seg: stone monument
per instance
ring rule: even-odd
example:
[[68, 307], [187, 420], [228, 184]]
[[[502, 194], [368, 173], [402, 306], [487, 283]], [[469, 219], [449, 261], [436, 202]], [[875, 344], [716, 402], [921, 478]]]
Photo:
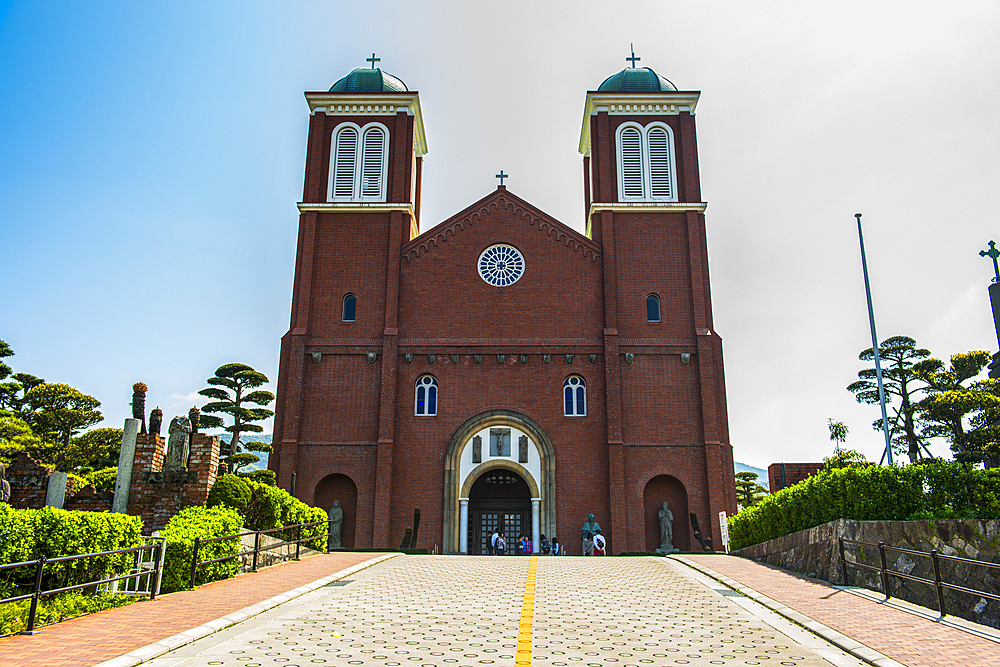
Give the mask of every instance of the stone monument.
[[161, 427], [163, 416], [162, 410], [158, 407], [152, 410], [150, 414], [149, 425], [149, 433], [152, 435], [159, 436], [160, 434]]
[[164, 470], [173, 470], [186, 469], [190, 446], [190, 434], [192, 429], [189, 418], [185, 416], [175, 416], [168, 427], [168, 436], [167, 449], [164, 464]]
[[339, 500], [335, 500], [328, 514], [329, 526], [328, 550], [343, 548], [341, 536], [341, 531], [344, 518], [343, 508], [341, 508]]
[[148, 389], [147, 385], [141, 382], [133, 383], [132, 411], [132, 417], [141, 421], [141, 429], [139, 433], [146, 434], [147, 430], [145, 418], [145, 397]]
[[673, 512], [670, 510], [668, 501], [664, 501], [658, 513], [658, 519], [660, 531], [660, 540], [659, 547], [655, 550], [659, 553], [663, 553], [667, 554], [679, 551], [672, 543], [673, 533], [672, 526], [674, 519]]

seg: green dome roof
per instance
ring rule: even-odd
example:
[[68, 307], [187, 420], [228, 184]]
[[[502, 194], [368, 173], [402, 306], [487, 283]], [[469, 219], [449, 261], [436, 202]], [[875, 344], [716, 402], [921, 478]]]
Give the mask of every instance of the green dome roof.
[[408, 92], [406, 85], [399, 79], [377, 68], [357, 68], [339, 80], [330, 88], [330, 92]]
[[657, 74], [650, 68], [627, 68], [607, 78], [599, 87], [598, 91], [678, 91], [677, 87], [667, 79]]

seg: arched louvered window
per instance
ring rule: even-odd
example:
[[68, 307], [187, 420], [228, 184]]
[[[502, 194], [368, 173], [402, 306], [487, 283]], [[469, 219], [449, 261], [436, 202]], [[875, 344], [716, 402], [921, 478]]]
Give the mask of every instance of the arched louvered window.
[[360, 198], [365, 199], [371, 199], [384, 200], [385, 181], [384, 177], [386, 158], [386, 134], [383, 128], [377, 126], [364, 129], [362, 166], [360, 177]]
[[655, 122], [645, 126], [630, 122], [620, 126], [617, 132], [619, 195], [620, 201], [677, 201], [673, 136], [670, 127], [663, 123]]
[[586, 416], [586, 384], [583, 378], [579, 376], [570, 376], [564, 382], [563, 388], [564, 400], [564, 416]]
[[342, 317], [342, 322], [354, 322], [356, 313], [356, 296], [352, 294], [346, 294], [343, 300]]
[[334, 133], [331, 154], [330, 179], [328, 199], [335, 201], [384, 201], [386, 197], [386, 181], [388, 145], [388, 131], [382, 123], [373, 122], [361, 127], [349, 122], [340, 124]]
[[338, 130], [335, 134], [332, 176], [331, 181], [331, 199], [354, 199], [358, 141], [358, 130], [352, 124]]
[[621, 194], [623, 199], [640, 199], [644, 198], [642, 159], [642, 139], [640, 130], [636, 127], [628, 126], [620, 133]]
[[436, 416], [438, 386], [437, 379], [430, 375], [424, 375], [417, 380], [415, 394], [415, 415], [420, 416]]
[[646, 298], [647, 314], [647, 322], [661, 322], [660, 307], [660, 302], [659, 297], [655, 294], [651, 294]]
[[671, 147], [667, 131], [664, 127], [654, 126], [647, 130], [648, 151], [649, 161], [650, 199], [669, 199], [673, 197], [671, 161]]

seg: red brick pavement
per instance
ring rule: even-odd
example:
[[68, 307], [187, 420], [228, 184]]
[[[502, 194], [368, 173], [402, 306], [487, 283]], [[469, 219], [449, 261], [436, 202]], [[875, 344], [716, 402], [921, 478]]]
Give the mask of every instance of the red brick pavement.
[[996, 667], [1000, 662], [1000, 644], [940, 623], [898, 610], [835, 588], [821, 581], [744, 558], [722, 555], [689, 555], [685, 557], [740, 583], [909, 667], [942, 667], [946, 665], [961, 665], [965, 667]]
[[174, 635], [383, 554], [359, 553], [320, 554], [300, 561], [292, 561], [233, 578], [204, 585], [195, 590], [178, 592], [124, 607], [107, 610], [43, 628], [35, 635], [22, 635], [0, 639], [0, 667], [53, 667], [93, 665]]

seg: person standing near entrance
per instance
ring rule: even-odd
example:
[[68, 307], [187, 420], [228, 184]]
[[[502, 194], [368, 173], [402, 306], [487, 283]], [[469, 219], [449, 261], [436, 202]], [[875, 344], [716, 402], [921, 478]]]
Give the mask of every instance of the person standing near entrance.
[[505, 542], [503, 534], [497, 534], [496, 539], [494, 546], [495, 554], [501, 556], [503, 556], [505, 552]]
[[606, 553], [606, 541], [599, 528], [593, 537], [594, 551], [594, 556], [604, 556]]
[[552, 556], [558, 556], [563, 555], [563, 550], [561, 545], [557, 537], [553, 537], [552, 544]]
[[490, 555], [496, 555], [497, 542], [499, 537], [499, 534], [495, 529], [490, 539], [489, 552]]

